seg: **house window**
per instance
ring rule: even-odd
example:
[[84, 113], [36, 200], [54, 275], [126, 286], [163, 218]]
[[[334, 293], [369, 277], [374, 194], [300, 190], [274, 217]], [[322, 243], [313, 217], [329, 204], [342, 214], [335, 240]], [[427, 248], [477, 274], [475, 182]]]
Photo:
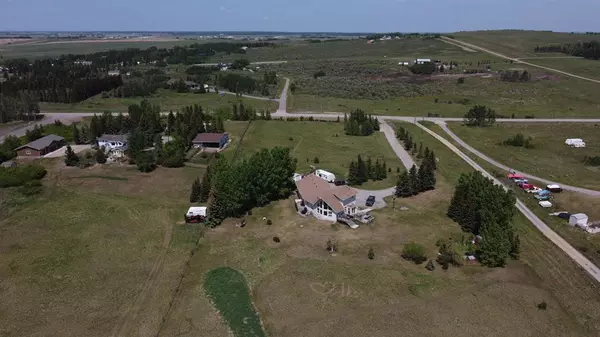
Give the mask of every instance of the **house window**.
[[27, 155], [31, 155], [31, 151], [30, 150], [26, 150], [25, 153]]

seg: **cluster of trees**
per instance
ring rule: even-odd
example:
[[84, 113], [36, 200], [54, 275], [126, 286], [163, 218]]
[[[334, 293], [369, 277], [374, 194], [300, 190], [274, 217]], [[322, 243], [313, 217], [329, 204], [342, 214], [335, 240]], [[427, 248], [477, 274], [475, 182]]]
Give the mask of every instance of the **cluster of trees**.
[[374, 163], [369, 156], [365, 162], [359, 154], [356, 161], [351, 161], [349, 166], [348, 183], [352, 185], [360, 185], [370, 180], [377, 180], [375, 181], [386, 179], [387, 177], [388, 170], [385, 162], [378, 159], [376, 159]]
[[501, 79], [502, 81], [515, 82], [526, 82], [530, 81], [531, 77], [531, 75], [526, 71], [522, 71], [522, 72], [515, 70], [511, 71], [505, 71], [501, 73]]
[[380, 128], [378, 120], [360, 109], [357, 109], [349, 113], [351, 115], [344, 114], [344, 129], [346, 134], [356, 136], [367, 136], [371, 135], [375, 131], [379, 131]]
[[583, 161], [585, 165], [594, 166], [600, 166], [600, 156], [585, 156]]
[[435, 189], [436, 182], [435, 169], [436, 171], [435, 156], [433, 151], [428, 152], [428, 147], [426, 150], [426, 154], [418, 170], [414, 164], [408, 172], [404, 171], [398, 178], [395, 194], [398, 197], [404, 198], [416, 195], [423, 192]]
[[219, 86], [226, 89], [231, 92], [238, 93], [252, 93], [261, 88], [261, 82], [251, 77], [233, 73], [229, 73], [224, 75], [219, 75], [217, 80]]
[[198, 202], [203, 203], [208, 201], [210, 195], [211, 185], [211, 178], [210, 165], [204, 175], [201, 182], [199, 178], [196, 178], [192, 184], [191, 188], [190, 197], [190, 202], [194, 203]]
[[209, 200], [209, 212], [211, 225], [218, 225], [225, 218], [235, 216], [241, 216], [254, 207], [264, 206], [272, 201], [287, 197], [293, 191], [295, 187], [291, 177], [295, 171], [297, 160], [292, 157], [288, 148], [276, 147], [269, 150], [264, 149], [243, 161], [237, 161], [231, 164], [225, 159], [221, 157], [210, 171], [210, 182], [211, 186]]
[[241, 70], [245, 68], [250, 65], [250, 62], [246, 59], [238, 59], [233, 62], [232, 63], [231, 68], [234, 69]]
[[413, 74], [421, 74], [428, 75], [433, 74], [436, 70], [437, 69], [435, 64], [431, 62], [424, 62], [426, 63], [419, 64], [415, 63], [409, 68]]
[[[231, 119], [234, 120], [246, 121], [249, 120], [256, 119], [257, 116], [256, 111], [252, 106], [247, 106], [242, 103], [244, 102], [240, 102], [238, 103], [234, 103], [232, 106], [232, 115]], [[270, 117], [270, 112], [269, 115]]]
[[517, 133], [516, 135], [503, 141], [502, 144], [503, 145], [507, 146], [522, 147], [529, 149], [533, 148], [534, 146], [532, 137], [526, 137], [521, 133]]
[[40, 109], [37, 100], [31, 93], [21, 92], [13, 96], [9, 96], [5, 95], [0, 92], [0, 124], [18, 120], [25, 120], [32, 121], [39, 118]]
[[468, 126], [475, 126], [480, 127], [489, 126], [494, 124], [497, 116], [495, 111], [483, 105], [476, 105], [470, 109], [464, 117], [464, 124]]
[[558, 52], [570, 55], [583, 57], [587, 59], [592, 59], [596, 60], [600, 59], [600, 41], [592, 41], [588, 42], [569, 43], [560, 45], [536, 46], [535, 48], [535, 52], [548, 53], [554, 53]]
[[19, 138], [10, 134], [9, 136], [5, 137], [3, 143], [0, 144], [0, 162], [3, 162], [13, 158], [16, 156], [15, 149], [20, 146], [21, 146], [21, 142]]
[[269, 85], [276, 85], [278, 82], [277, 73], [274, 71], [268, 71], [263, 74], [263, 82]]
[[492, 180], [485, 177], [479, 172], [474, 172], [467, 174], [461, 174], [448, 210], [448, 216], [460, 225], [463, 230], [482, 237], [478, 244], [477, 253], [482, 264], [493, 267], [504, 266], [508, 257], [519, 258], [519, 238], [511, 224], [512, 219], [516, 212], [515, 203], [516, 199], [512, 192], [504, 190], [501, 186], [494, 184]]
[[425, 247], [420, 244], [412, 242], [408, 242], [410, 243], [405, 244], [401, 255], [406, 260], [412, 261], [416, 264], [420, 264], [427, 260], [425, 252]]
[[7, 168], [3, 167], [0, 167], [0, 188], [22, 186], [33, 181], [42, 179], [46, 174], [47, 172], [43, 166], [36, 164], [23, 164], [15, 167], [11, 167]]

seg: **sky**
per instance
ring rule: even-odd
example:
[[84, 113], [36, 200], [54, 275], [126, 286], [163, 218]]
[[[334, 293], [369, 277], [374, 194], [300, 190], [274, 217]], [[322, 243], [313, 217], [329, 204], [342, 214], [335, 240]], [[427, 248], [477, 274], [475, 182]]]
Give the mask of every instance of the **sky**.
[[0, 31], [265, 31], [310, 32], [449, 32], [465, 30], [506, 29], [520, 29], [566, 31], [600, 31], [600, 21], [596, 18], [600, 10], [600, 0], [298, 0], [294, 1], [274, 0], [166, 0], [51, 0], [0, 0]]

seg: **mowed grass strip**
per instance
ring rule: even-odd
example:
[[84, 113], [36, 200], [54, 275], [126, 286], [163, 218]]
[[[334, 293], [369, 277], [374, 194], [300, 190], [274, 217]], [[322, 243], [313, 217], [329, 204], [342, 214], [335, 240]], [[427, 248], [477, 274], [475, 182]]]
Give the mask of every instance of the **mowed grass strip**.
[[[499, 123], [491, 127], [481, 128], [466, 127], [458, 123], [448, 123], [449, 128], [459, 137], [471, 146], [497, 161], [512, 168], [532, 175], [566, 184], [593, 189], [600, 189], [600, 181], [598, 177], [600, 167], [584, 165], [583, 161], [585, 156], [595, 156], [600, 155], [600, 124], [590, 123], [521, 123]], [[526, 137], [533, 137], [534, 149], [500, 145], [503, 141], [514, 136], [520, 132]], [[564, 144], [566, 138], [582, 138], [586, 143], [586, 148], [570, 148]]]
[[261, 324], [259, 316], [252, 303], [248, 286], [244, 277], [239, 271], [228, 267], [212, 269], [206, 276], [204, 284], [204, 288], [207, 295], [211, 300], [231, 329], [234, 335], [238, 337], [255, 336], [266, 336]]
[[[376, 132], [372, 135], [364, 137], [360, 136], [349, 136], [344, 133], [343, 123], [330, 122], [290, 121], [274, 121], [253, 121], [245, 136], [241, 146], [238, 160], [257, 152], [264, 148], [271, 148], [277, 146], [289, 147], [293, 156], [298, 159], [297, 171], [303, 173], [309, 172], [312, 165], [333, 173], [339, 178], [346, 178], [351, 160], [355, 160], [359, 154], [366, 160], [370, 156], [373, 162], [377, 159], [385, 162], [390, 171], [386, 179], [379, 181], [370, 181], [360, 186], [365, 189], [375, 189], [388, 188], [396, 184], [398, 168], [401, 172], [405, 169], [393, 151], [382, 132]], [[230, 150], [224, 155], [232, 155], [234, 151]], [[314, 159], [318, 157], [318, 164]], [[238, 145], [234, 144], [232, 148]]]

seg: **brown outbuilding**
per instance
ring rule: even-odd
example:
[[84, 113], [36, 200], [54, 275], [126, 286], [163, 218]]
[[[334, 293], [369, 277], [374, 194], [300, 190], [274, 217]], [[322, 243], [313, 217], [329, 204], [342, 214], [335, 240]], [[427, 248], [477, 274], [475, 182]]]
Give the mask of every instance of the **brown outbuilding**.
[[64, 146], [66, 142], [64, 138], [53, 134], [51, 134], [38, 139], [34, 141], [19, 147], [15, 149], [15, 151], [19, 157], [39, 157], [43, 156]]

